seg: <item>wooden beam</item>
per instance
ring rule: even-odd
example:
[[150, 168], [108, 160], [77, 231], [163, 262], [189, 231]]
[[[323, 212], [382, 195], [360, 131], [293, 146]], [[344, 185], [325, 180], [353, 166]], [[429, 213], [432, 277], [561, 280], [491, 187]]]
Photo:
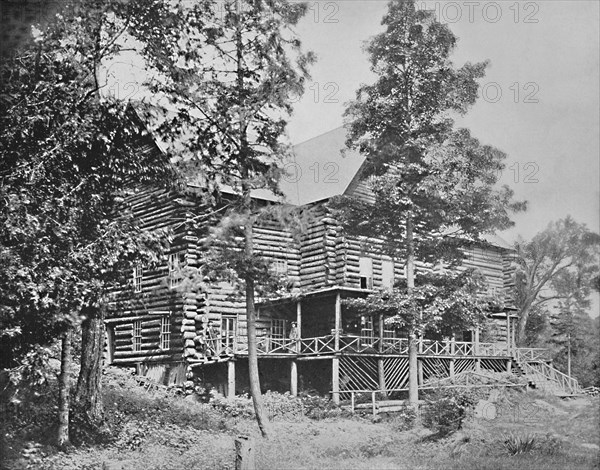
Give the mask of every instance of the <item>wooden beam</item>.
[[227, 394], [228, 398], [234, 398], [235, 396], [235, 361], [231, 360], [227, 362], [228, 372], [228, 383]]
[[381, 353], [383, 349], [384, 326], [384, 319], [383, 314], [379, 314], [379, 352]]
[[508, 311], [507, 310], [506, 317], [506, 336], [507, 350], [508, 354], [511, 354], [511, 344], [510, 337], [511, 339], [510, 329], [511, 331], [510, 324], [510, 316]]
[[334, 404], [339, 405], [340, 400], [339, 387], [339, 358], [335, 356], [332, 360], [332, 399]]
[[386, 386], [385, 374], [384, 367], [384, 362], [382, 358], [378, 358], [377, 362], [378, 364], [378, 377], [379, 387], [382, 392], [384, 397], [387, 397]]
[[450, 359], [449, 366], [449, 376], [452, 377], [455, 375], [455, 361], [454, 359]]
[[336, 294], [335, 309], [335, 336], [334, 345], [335, 351], [339, 351], [340, 343], [341, 316], [341, 295], [339, 292]]
[[474, 330], [474, 351], [475, 355], [479, 355], [479, 342], [480, 340], [479, 335], [480, 337], [480, 332], [479, 327], [476, 327]]
[[301, 301], [297, 301], [296, 306], [297, 326], [298, 338], [302, 338], [302, 312]]
[[418, 380], [418, 385], [423, 385], [424, 381], [423, 368], [422, 358], [418, 358], [417, 366]]
[[294, 360], [291, 361], [290, 374], [290, 392], [292, 396], [297, 396], [298, 392], [298, 379], [297, 362]]

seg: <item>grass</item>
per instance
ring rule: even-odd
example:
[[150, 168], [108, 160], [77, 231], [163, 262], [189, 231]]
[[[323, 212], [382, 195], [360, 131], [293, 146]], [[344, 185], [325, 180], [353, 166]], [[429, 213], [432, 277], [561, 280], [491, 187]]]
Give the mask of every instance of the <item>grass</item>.
[[[10, 457], [0, 469], [87, 470], [102, 468], [104, 461], [121, 465], [115, 467], [129, 470], [232, 469], [234, 460], [234, 441], [237, 434], [253, 435], [257, 442], [256, 468], [268, 470], [301, 469], [425, 469], [438, 470], [471, 468], [496, 470], [521, 468], [540, 470], [589, 469], [600, 468], [597, 449], [591, 447], [600, 444], [599, 425], [599, 399], [581, 399], [565, 402], [535, 394], [506, 395], [497, 403], [498, 415], [493, 421], [469, 416], [460, 431], [440, 439], [432, 438], [433, 432], [423, 428], [406, 429], [392, 417], [375, 423], [367, 416], [363, 417], [313, 413], [318, 419], [311, 419], [296, 412], [294, 401], [288, 410], [285, 397], [269, 396], [281, 412], [273, 415], [271, 439], [261, 440], [255, 422], [243, 413], [236, 415], [176, 395], [164, 389], [146, 390], [130, 377], [116, 373], [107, 377], [106, 400], [112, 434], [109, 442], [73, 448], [60, 453], [41, 438], [44, 430], [30, 423], [26, 434], [10, 428]], [[505, 443], [511, 437], [520, 452], [510, 452]], [[531, 440], [531, 445], [522, 444]]]

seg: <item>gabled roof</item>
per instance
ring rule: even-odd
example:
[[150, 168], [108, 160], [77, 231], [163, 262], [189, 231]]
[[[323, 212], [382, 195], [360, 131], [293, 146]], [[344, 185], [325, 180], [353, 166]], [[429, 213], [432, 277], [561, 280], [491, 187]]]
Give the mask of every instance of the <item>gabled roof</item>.
[[340, 127], [293, 146], [293, 158], [284, 165], [289, 175], [282, 180], [281, 187], [289, 202], [300, 205], [322, 200], [337, 195], [344, 194], [355, 178], [358, 178], [359, 169], [364, 161], [364, 157], [356, 151], [349, 150], [345, 148], [346, 128]]

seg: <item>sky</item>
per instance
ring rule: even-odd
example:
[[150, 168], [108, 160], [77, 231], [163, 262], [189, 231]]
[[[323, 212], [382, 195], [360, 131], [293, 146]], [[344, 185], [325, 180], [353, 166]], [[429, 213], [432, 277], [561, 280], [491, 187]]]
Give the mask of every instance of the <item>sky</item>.
[[[448, 23], [460, 40], [452, 58], [458, 67], [467, 62], [490, 61], [486, 76], [481, 82], [480, 99], [467, 115], [456, 122], [461, 127], [467, 127], [483, 143], [495, 146], [508, 155], [501, 181], [512, 187], [518, 200], [529, 200], [529, 211], [515, 216], [515, 227], [501, 236], [511, 243], [518, 235], [529, 239], [549, 223], [569, 214], [595, 231], [600, 231], [599, 58], [599, 1], [545, 1], [536, 2], [514, 1], [416, 2], [420, 8], [434, 9], [442, 21]], [[305, 49], [314, 51], [319, 59], [311, 69], [312, 78], [302, 99], [297, 102], [288, 127], [290, 142], [297, 144], [341, 126], [346, 103], [353, 98], [360, 84], [374, 82], [363, 47], [365, 40], [382, 31], [381, 21], [388, 2], [376, 0], [311, 1], [308, 13], [296, 29]], [[312, 165], [328, 163], [316, 160]], [[303, 182], [310, 184], [306, 173]]]

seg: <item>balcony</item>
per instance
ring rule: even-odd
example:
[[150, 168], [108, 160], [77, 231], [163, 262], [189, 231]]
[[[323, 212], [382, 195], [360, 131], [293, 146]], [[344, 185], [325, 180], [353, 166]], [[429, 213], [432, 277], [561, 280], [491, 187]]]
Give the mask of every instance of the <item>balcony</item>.
[[[295, 339], [266, 336], [257, 337], [257, 349], [259, 356], [288, 356], [292, 357], [303, 356], [311, 357], [318, 356], [330, 356], [335, 354], [360, 355], [408, 355], [408, 338], [379, 338], [368, 336], [340, 335], [338, 339], [334, 334], [318, 337]], [[423, 339], [417, 342], [418, 356], [460, 357], [464, 358], [475, 357], [509, 357], [513, 356], [505, 343], [493, 343], [450, 341], [439, 341]], [[232, 356], [239, 355], [243, 356], [248, 354], [248, 345], [245, 337], [241, 338], [229, 337], [223, 338], [213, 337], [206, 340], [205, 351], [206, 356]], [[531, 362], [546, 361], [546, 350], [533, 348], [519, 348], [514, 350], [514, 357], [521, 362]]]

